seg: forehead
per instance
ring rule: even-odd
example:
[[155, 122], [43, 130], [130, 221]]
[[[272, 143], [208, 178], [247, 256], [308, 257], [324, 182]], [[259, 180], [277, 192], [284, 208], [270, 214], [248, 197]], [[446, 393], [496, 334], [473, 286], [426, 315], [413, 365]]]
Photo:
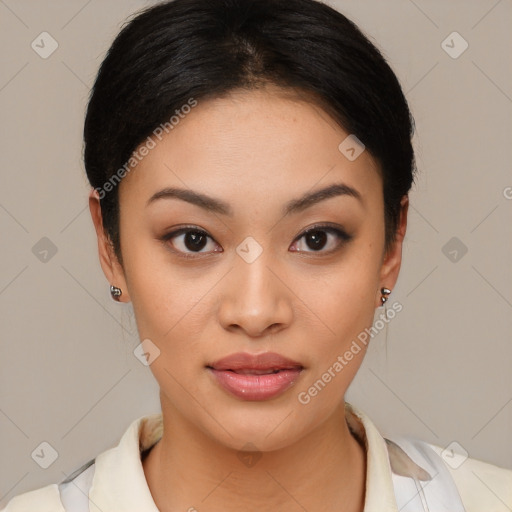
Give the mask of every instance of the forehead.
[[268, 88], [252, 91], [234, 91], [224, 97], [197, 101], [197, 105], [178, 116], [172, 129], [153, 139], [152, 147], [136, 166], [121, 182], [120, 195], [135, 200], [146, 200], [158, 190], [170, 186], [179, 186], [222, 197], [227, 196], [249, 197], [261, 201], [280, 196], [288, 198], [320, 186], [341, 181], [357, 189], [364, 196], [378, 196], [382, 194], [380, 174], [376, 162], [345, 130], [316, 103], [293, 91]]

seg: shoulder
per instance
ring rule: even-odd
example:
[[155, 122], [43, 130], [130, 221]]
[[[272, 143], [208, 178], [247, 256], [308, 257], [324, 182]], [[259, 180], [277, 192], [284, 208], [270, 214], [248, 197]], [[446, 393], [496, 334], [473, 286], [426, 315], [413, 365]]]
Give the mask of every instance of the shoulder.
[[58, 484], [51, 484], [44, 487], [20, 494], [14, 497], [7, 503], [6, 507], [0, 510], [0, 512], [66, 512], [61, 502]]
[[430, 447], [442, 458], [456, 485], [467, 512], [479, 512], [483, 510], [487, 512], [506, 512], [512, 510], [512, 469], [503, 468], [474, 458], [465, 458], [452, 451], [448, 451], [436, 445], [428, 443]]
[[[139, 469], [141, 452], [151, 446], [162, 435], [162, 413], [139, 417], [133, 421], [123, 435], [117, 446], [109, 449], [84, 464], [64, 480], [59, 483], [55, 483], [14, 496], [0, 512], [64, 512], [68, 510], [79, 511], [88, 510], [89, 494], [93, 481], [110, 491], [109, 487], [118, 474], [126, 475], [128, 471], [135, 472], [136, 476], [140, 477]], [[100, 473], [95, 480], [98, 459], [100, 463]], [[121, 487], [125, 481], [121, 480]]]
[[0, 512], [65, 512], [66, 510], [81, 511], [89, 511], [89, 505], [88, 494], [91, 487], [95, 469], [95, 459], [92, 459], [79, 468], [64, 480], [57, 484], [51, 484], [44, 487], [21, 494], [10, 500], [5, 509], [1, 509]]

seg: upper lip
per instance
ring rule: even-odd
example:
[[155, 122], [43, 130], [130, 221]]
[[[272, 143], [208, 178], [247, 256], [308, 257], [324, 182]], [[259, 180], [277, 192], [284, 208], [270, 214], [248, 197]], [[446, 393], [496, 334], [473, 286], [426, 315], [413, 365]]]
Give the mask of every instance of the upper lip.
[[259, 354], [252, 354], [245, 352], [242, 352], [229, 355], [207, 366], [216, 370], [271, 370], [294, 369], [301, 369], [304, 367], [300, 363], [273, 352], [267, 352]]

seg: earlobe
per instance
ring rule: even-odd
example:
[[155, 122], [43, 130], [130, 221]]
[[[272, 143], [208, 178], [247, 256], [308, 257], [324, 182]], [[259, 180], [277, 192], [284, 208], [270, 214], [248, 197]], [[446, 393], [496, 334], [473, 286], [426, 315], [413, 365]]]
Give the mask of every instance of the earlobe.
[[377, 306], [382, 305], [382, 293], [381, 289], [384, 288], [391, 290], [393, 289], [398, 278], [402, 257], [402, 248], [407, 226], [407, 218], [409, 202], [407, 195], [402, 196], [399, 222], [395, 234], [395, 239], [391, 247], [385, 255], [381, 267], [379, 285], [376, 302]]
[[99, 261], [103, 271], [108, 281], [110, 286], [120, 290], [122, 294], [123, 299], [121, 299], [121, 294], [117, 292], [115, 298], [112, 293], [112, 287], [110, 293], [115, 300], [122, 302], [127, 302], [130, 300], [125, 279], [124, 272], [115, 254], [112, 244], [103, 227], [100, 200], [97, 190], [92, 189], [89, 195], [89, 207], [92, 219], [95, 229], [97, 237]]

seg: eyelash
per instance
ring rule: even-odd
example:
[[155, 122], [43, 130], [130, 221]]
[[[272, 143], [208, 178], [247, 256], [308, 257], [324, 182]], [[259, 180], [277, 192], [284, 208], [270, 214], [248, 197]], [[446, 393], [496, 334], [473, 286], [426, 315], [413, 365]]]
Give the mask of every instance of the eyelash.
[[[324, 231], [328, 233], [333, 234], [338, 237], [339, 245], [334, 249], [327, 251], [292, 251], [294, 252], [318, 255], [325, 254], [331, 254], [339, 250], [345, 244], [353, 239], [353, 237], [341, 229], [328, 224], [319, 224], [308, 228], [294, 239], [293, 244], [297, 242], [302, 238], [306, 236], [311, 232]], [[206, 236], [215, 242], [215, 240], [204, 230], [192, 225], [183, 227], [163, 235], [160, 239], [162, 242], [166, 243], [173, 238], [185, 233], [192, 232]], [[173, 252], [186, 259], [195, 259], [203, 257], [202, 255], [207, 255], [212, 254], [212, 252], [208, 253], [194, 252], [187, 253], [170, 248]], [[224, 252], [222, 251], [213, 251], [216, 252]]]

